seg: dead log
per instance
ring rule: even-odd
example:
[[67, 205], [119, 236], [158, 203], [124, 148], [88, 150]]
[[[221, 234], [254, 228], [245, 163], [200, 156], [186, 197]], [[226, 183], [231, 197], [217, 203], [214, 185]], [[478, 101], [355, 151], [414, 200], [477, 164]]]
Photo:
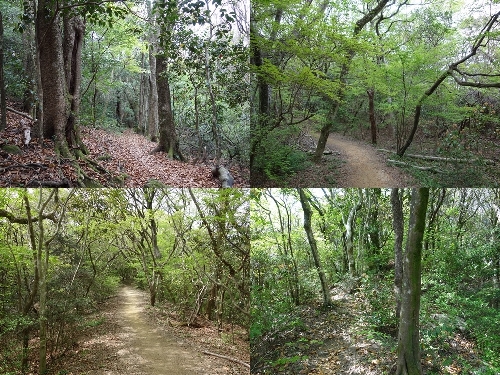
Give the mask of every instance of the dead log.
[[[483, 162], [487, 164], [495, 164], [495, 161], [488, 159], [484, 159], [484, 160], [476, 158], [467, 159], [463, 158], [458, 158], [442, 157], [429, 155], [411, 154], [405, 154], [405, 157], [409, 157], [414, 158], [425, 160], [438, 161], [451, 162], [464, 163]], [[398, 154], [394, 151], [383, 149], [378, 149], [378, 151], [389, 153]]]
[[212, 170], [212, 175], [214, 178], [218, 178], [221, 184], [221, 187], [226, 188], [232, 187], [234, 183], [234, 180], [232, 176], [226, 168], [222, 166], [217, 165]]
[[389, 159], [386, 161], [394, 164], [397, 165], [405, 166], [424, 171], [428, 171], [436, 173], [445, 173], [445, 172], [436, 168], [432, 167], [425, 167], [414, 165], [404, 162], [391, 159]]
[[226, 356], [211, 352], [205, 351], [203, 351], [203, 354], [214, 356], [221, 358], [238, 363], [248, 368], [250, 368], [250, 365], [242, 361], [241, 360]]
[[9, 111], [24, 117], [32, 121], [34, 121], [32, 117], [29, 115], [23, 112], [18, 111], [12, 108], [7, 106], [6, 109]]

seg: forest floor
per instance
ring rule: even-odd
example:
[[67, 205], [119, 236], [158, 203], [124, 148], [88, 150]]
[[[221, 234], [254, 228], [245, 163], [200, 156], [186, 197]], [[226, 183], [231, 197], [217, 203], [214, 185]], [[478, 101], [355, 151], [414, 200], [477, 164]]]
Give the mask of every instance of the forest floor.
[[[93, 181], [88, 187], [106, 186], [119, 187], [143, 187], [149, 181], [157, 181], [163, 185], [175, 187], [219, 187], [219, 182], [211, 176], [212, 165], [190, 162], [183, 162], [169, 159], [164, 152], [151, 153], [157, 144], [140, 135], [128, 130], [121, 133], [108, 131], [87, 127], [81, 127], [83, 141], [90, 151], [88, 157], [93, 163], [77, 160], [78, 165]], [[46, 140], [42, 148], [37, 139], [32, 139], [29, 145], [25, 146], [21, 122], [22, 116], [7, 111], [7, 128], [0, 132], [0, 187], [19, 186], [35, 187], [40, 186], [55, 186], [68, 187], [77, 185], [78, 175], [72, 161], [60, 158], [55, 154], [53, 141]], [[244, 168], [229, 168], [235, 180], [234, 187], [242, 187], [249, 186], [249, 171]], [[98, 163], [99, 169], [91, 164]]]
[[[383, 375], [395, 373], [397, 357], [396, 350], [396, 327], [374, 327], [369, 322], [370, 306], [365, 295], [360, 290], [348, 291], [341, 287], [337, 287], [331, 290], [333, 303], [328, 309], [318, 305], [304, 305], [298, 307], [287, 316], [287, 328], [267, 333], [251, 346], [251, 374], [262, 375], [307, 375]], [[478, 374], [485, 370], [485, 364], [481, 361], [474, 341], [459, 332], [454, 332], [442, 347], [424, 349], [421, 354], [424, 373], [431, 374]], [[476, 370], [468, 372], [465, 368], [464, 362], [468, 368]]]
[[82, 332], [82, 336], [72, 350], [67, 352], [49, 365], [50, 369], [49, 375], [84, 375], [88, 374], [97, 375], [203, 375], [207, 374], [220, 375], [234, 375], [249, 374], [249, 370], [240, 364], [215, 356], [203, 354], [203, 351], [213, 352], [249, 363], [249, 347], [246, 334], [241, 329], [236, 331], [234, 337], [225, 331], [219, 336], [217, 329], [210, 322], [204, 321], [200, 328], [191, 328], [181, 325], [172, 311], [148, 307], [148, 294], [133, 287], [125, 286], [119, 289], [118, 295], [111, 298], [106, 302], [104, 308], [92, 318], [90, 326]]
[[[337, 187], [405, 187], [411, 184], [411, 178], [398, 168], [387, 165], [384, 156], [377, 152], [373, 146], [366, 143], [348, 138], [337, 133], [332, 133], [327, 140], [327, 147], [333, 151], [339, 154], [343, 162], [340, 166], [338, 173], [338, 178]], [[320, 137], [317, 133], [314, 136], [316, 140]]]
[[[386, 155], [377, 151], [373, 146], [365, 142], [350, 138], [337, 133], [331, 133], [328, 139], [325, 151], [326, 153], [319, 164], [310, 163], [307, 168], [287, 178], [283, 181], [266, 181], [263, 185], [278, 186], [283, 185], [297, 187], [323, 187], [327, 186], [338, 187], [405, 187], [414, 185], [413, 179], [401, 169], [387, 165], [386, 160]], [[315, 148], [319, 137], [318, 133], [310, 132], [311, 135], [307, 134], [300, 140], [300, 148], [311, 153]]]
[[[386, 166], [389, 159], [404, 163], [397, 169], [411, 178], [418, 186], [443, 187], [491, 187], [500, 185], [500, 139], [494, 131], [488, 131], [472, 133], [464, 132], [462, 141], [454, 141], [442, 136], [418, 130], [410, 147], [402, 158], [395, 155], [394, 134], [387, 128], [379, 129], [376, 148], [372, 147], [383, 160]], [[339, 137], [346, 137], [362, 144], [370, 146], [367, 132], [356, 129], [352, 129]], [[435, 156], [443, 158], [443, 160], [425, 160], [418, 156]], [[379, 152], [380, 149], [389, 150], [394, 152]]]

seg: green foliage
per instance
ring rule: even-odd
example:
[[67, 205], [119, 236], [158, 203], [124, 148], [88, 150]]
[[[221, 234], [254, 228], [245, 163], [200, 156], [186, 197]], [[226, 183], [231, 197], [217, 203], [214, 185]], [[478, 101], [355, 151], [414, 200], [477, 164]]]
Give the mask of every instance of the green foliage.
[[294, 146], [284, 144], [283, 140], [291, 136], [289, 130], [277, 131], [270, 133], [268, 137], [259, 144], [259, 152], [256, 152], [254, 166], [257, 170], [263, 171], [268, 178], [274, 180], [278, 180], [296, 173], [306, 168], [310, 163], [308, 156], [303, 151], [297, 150]]

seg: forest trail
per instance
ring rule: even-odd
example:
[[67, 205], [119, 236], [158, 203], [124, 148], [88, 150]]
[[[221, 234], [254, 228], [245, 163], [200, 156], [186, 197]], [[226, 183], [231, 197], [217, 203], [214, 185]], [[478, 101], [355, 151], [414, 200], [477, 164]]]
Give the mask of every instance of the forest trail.
[[129, 373], [155, 375], [163, 375], [167, 373], [173, 375], [188, 375], [204, 373], [203, 359], [199, 353], [192, 352], [175, 341], [164, 336], [144, 318], [144, 303], [141, 292], [131, 287], [123, 287], [119, 293], [121, 302], [119, 314], [121, 318], [122, 330], [119, 334], [128, 344], [117, 352], [120, 360], [126, 363]]
[[217, 181], [211, 177], [211, 170], [208, 166], [191, 164], [169, 159], [165, 153], [151, 153], [157, 144], [140, 135], [128, 130], [122, 134], [107, 132], [103, 130], [84, 128], [82, 131], [85, 142], [88, 146], [92, 156], [100, 162], [106, 169], [117, 172], [126, 176], [124, 185], [132, 187], [143, 186], [150, 180], [157, 180], [168, 186], [213, 187], [218, 187]]
[[[340, 178], [338, 181], [338, 187], [403, 187], [408, 186], [409, 177], [404, 174], [400, 169], [393, 167], [387, 166], [382, 156], [380, 156], [372, 146], [360, 141], [354, 140], [336, 133], [331, 133], [327, 141], [327, 147], [340, 153], [341, 157], [346, 162], [340, 168]], [[319, 139], [316, 133], [314, 138]]]
[[203, 355], [202, 350], [218, 351], [233, 357], [238, 357], [236, 348], [234, 353], [226, 353], [220, 340], [208, 334], [209, 329], [199, 329], [193, 336], [177, 326], [177, 321], [173, 320], [175, 328], [165, 322], [164, 317], [158, 310], [149, 311], [148, 294], [136, 288], [128, 286], [124, 286], [119, 289], [117, 294], [109, 299], [105, 304], [104, 309], [86, 324], [91, 324], [88, 331], [83, 332], [73, 349], [50, 365], [49, 375], [57, 375], [63, 373], [69, 375], [121, 375], [125, 374], [132, 375], [240, 375], [249, 373], [241, 365], [212, 356]]

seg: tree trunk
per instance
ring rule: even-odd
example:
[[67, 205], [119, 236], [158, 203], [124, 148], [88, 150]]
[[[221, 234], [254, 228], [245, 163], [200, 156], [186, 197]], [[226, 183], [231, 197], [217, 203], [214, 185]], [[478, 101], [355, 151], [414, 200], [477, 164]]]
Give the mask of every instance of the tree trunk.
[[304, 219], [304, 229], [307, 235], [307, 236], [311, 251], [321, 284], [323, 296], [323, 305], [327, 306], [331, 304], [331, 298], [330, 291], [327, 284], [325, 274], [320, 260], [316, 242], [312, 230], [311, 221], [312, 215], [312, 211], [306, 194], [303, 189], [297, 189], [299, 193], [300, 201], [303, 209]]
[[375, 118], [374, 101], [374, 89], [371, 89], [367, 91], [369, 102], [369, 115], [371, 134], [371, 140], [372, 144], [376, 145], [377, 143], [377, 127]]
[[82, 155], [81, 153], [88, 153], [82, 142], [77, 122], [79, 115], [81, 96], [82, 62], [81, 57], [84, 38], [85, 26], [84, 20], [78, 16], [70, 17], [65, 16], [63, 21], [64, 27], [64, 36], [63, 53], [65, 65], [66, 87], [69, 95], [70, 107], [70, 111], [66, 123], [65, 130], [66, 142], [70, 148], [77, 157]]
[[64, 157], [78, 157], [82, 152], [86, 152], [81, 141], [77, 127], [77, 122], [80, 100], [81, 66], [81, 50], [83, 41], [84, 23], [80, 17], [64, 18], [64, 41], [60, 27], [61, 21], [59, 14], [53, 14], [53, 6], [51, 0], [40, 0], [37, 14], [36, 27], [40, 67], [41, 83], [44, 101], [43, 106], [43, 134], [45, 139], [54, 139], [56, 152]]
[[177, 158], [181, 160], [185, 160], [180, 152], [179, 145], [177, 138], [172, 108], [167, 66], [167, 59], [161, 55], [157, 55], [156, 61], [157, 65], [157, 80], [158, 102], [159, 106], [158, 110], [159, 118], [159, 143], [153, 152], [166, 152], [170, 158]]
[[[139, 105], [137, 130], [145, 134], [148, 127], [148, 123], [150, 115], [149, 110], [149, 103], [151, 95], [150, 90], [150, 80], [148, 74], [142, 73], [140, 78], [139, 101]], [[145, 55], [141, 53], [141, 68], [146, 69]], [[158, 138], [154, 141], [157, 142]]]
[[[66, 119], [67, 110], [64, 69], [64, 64], [62, 48], [62, 37], [59, 27], [60, 19], [59, 15], [53, 16], [51, 9], [51, 5], [49, 0], [40, 0], [37, 15], [37, 41], [39, 46], [40, 64], [41, 81], [44, 94], [44, 119], [43, 130], [44, 138], [49, 139], [55, 138], [56, 145], [62, 145], [66, 142], [63, 136], [61, 140], [61, 134], [64, 134], [64, 128], [67, 118]], [[69, 154], [69, 149], [59, 151], [65, 153]]]
[[[212, 73], [210, 67], [210, 52], [209, 54], [210, 43], [205, 44], [205, 52], [204, 50], [205, 58], [205, 75], [206, 87], [209, 95], [211, 107], [211, 118], [212, 138], [214, 142], [215, 146], [216, 160], [216, 164], [219, 164], [222, 155], [221, 142], [221, 137], [219, 129], [218, 120], [218, 113], [216, 101], [215, 93], [212, 86]], [[211, 22], [208, 24], [209, 30], [208, 41], [211, 42], [213, 37], [214, 27]], [[211, 15], [210, 5], [209, 1], [206, 1], [206, 11]]]
[[418, 375], [422, 374], [422, 370], [420, 356], [419, 333], [419, 317], [421, 286], [421, 259], [423, 235], [424, 236], [426, 215], [429, 192], [429, 188], [421, 188], [412, 190], [408, 236], [406, 246], [403, 262], [403, 277], [402, 290], [401, 313], [399, 326], [398, 345], [398, 358], [396, 375]]
[[[149, 85], [149, 105], [147, 133], [153, 142], [158, 142], [158, 126], [159, 122], [158, 107], [158, 95], [156, 69], [157, 64], [156, 57], [156, 51], [157, 39], [156, 28], [155, 28], [150, 32], [149, 41], [149, 64], [150, 68]], [[156, 24], [152, 11], [152, 6], [150, 0], [146, 1], [148, 12], [148, 16], [152, 23]]]
[[[255, 155], [261, 142], [268, 133], [271, 91], [269, 85], [263, 77], [259, 74], [256, 75], [258, 91], [258, 112], [253, 116], [254, 120], [251, 129], [251, 138], [250, 169], [254, 165]], [[253, 11], [250, 16], [250, 46], [251, 52], [250, 59], [250, 63], [259, 69], [263, 64], [265, 56], [260, 48], [257, 40], [258, 34], [255, 24]], [[282, 9], [278, 7], [275, 16], [275, 22], [278, 26], [281, 22], [281, 18], [283, 13]], [[275, 38], [275, 33], [271, 35], [270, 41], [272, 42]]]
[[347, 218], [348, 219], [343, 219], [344, 223], [345, 231], [345, 245], [348, 264], [349, 273], [352, 277], [356, 275], [356, 267], [354, 255], [353, 234], [353, 229], [355, 216], [357, 212], [362, 206], [362, 193], [360, 193], [360, 199], [351, 209]]
[[3, 25], [3, 16], [0, 10], [0, 109], [1, 113], [0, 126], [0, 130], [6, 129], [6, 97], [4, 75], [4, 41], [3, 36], [4, 32]]
[[394, 289], [396, 301], [396, 318], [399, 323], [401, 307], [401, 293], [403, 273], [403, 266], [402, 253], [403, 243], [404, 225], [403, 210], [402, 195], [403, 191], [400, 192], [398, 188], [393, 188], [391, 191], [391, 202], [393, 219], [394, 241], [395, 267]]

